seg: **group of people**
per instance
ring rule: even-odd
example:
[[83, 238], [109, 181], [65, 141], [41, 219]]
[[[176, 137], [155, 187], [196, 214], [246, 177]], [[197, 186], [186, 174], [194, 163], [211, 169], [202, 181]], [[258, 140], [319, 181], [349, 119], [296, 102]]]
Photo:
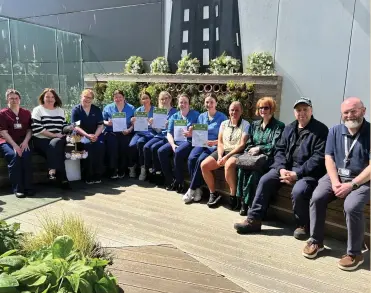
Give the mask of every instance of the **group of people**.
[[[222, 197], [215, 187], [214, 169], [224, 168], [225, 180], [229, 187], [229, 202], [231, 210], [239, 210], [240, 215], [248, 217], [241, 223], [235, 223], [234, 228], [242, 234], [259, 232], [271, 199], [283, 184], [292, 186], [292, 200], [296, 226], [294, 237], [298, 239], [309, 239], [303, 251], [305, 257], [314, 258], [323, 250], [324, 230], [327, 203], [337, 198], [344, 200], [344, 209], [348, 231], [348, 243], [347, 252], [338, 263], [342, 270], [353, 270], [363, 263], [362, 249], [365, 223], [363, 213], [364, 206], [370, 201], [370, 123], [364, 119], [366, 109], [359, 98], [347, 98], [341, 105], [342, 123], [328, 130], [327, 126], [314, 118], [311, 99], [301, 98], [294, 103], [295, 122], [285, 125], [274, 117], [276, 106], [275, 100], [270, 97], [259, 98], [256, 105], [256, 116], [261, 118], [250, 123], [242, 118], [243, 105], [236, 100], [229, 107], [229, 117], [217, 110], [218, 98], [212, 93], [206, 94], [204, 99], [205, 113], [190, 109], [190, 97], [185, 94], [178, 95], [176, 109], [172, 104], [172, 96], [167, 92], [160, 92], [156, 108], [150, 94], [144, 91], [139, 95], [141, 106], [137, 109], [126, 101], [124, 92], [117, 90], [113, 92], [113, 103], [106, 105], [102, 111], [93, 104], [94, 92], [89, 89], [82, 90], [80, 103], [72, 109], [71, 122], [67, 124], [61, 100], [55, 90], [46, 88], [38, 98], [39, 104], [32, 112], [20, 107], [21, 94], [12, 88], [6, 91], [8, 107], [0, 111], [0, 148], [8, 164], [9, 176], [14, 194], [18, 197], [33, 196], [30, 142], [32, 137], [32, 150], [46, 157], [49, 180], [56, 181], [65, 189], [70, 188], [65, 169], [65, 155], [66, 135], [73, 131], [85, 139], [85, 143], [78, 143], [78, 149], [87, 151], [88, 157], [82, 161], [83, 178], [87, 184], [101, 183], [104, 169], [111, 179], [124, 178], [127, 172], [130, 178], [136, 178], [139, 169], [139, 180], [148, 180], [164, 183], [165, 189], [180, 192], [185, 203], [199, 202], [202, 198], [202, 187], [205, 183], [209, 190], [208, 207], [217, 207]], [[207, 146], [200, 147], [192, 145], [192, 135], [195, 123], [207, 125]], [[242, 156], [253, 157], [263, 154], [266, 159], [261, 166], [250, 169], [238, 168], [238, 161]], [[165, 129], [153, 128], [155, 108], [166, 109], [167, 117]], [[135, 132], [136, 112], [147, 113], [148, 130]], [[114, 131], [114, 120], [121, 112], [126, 120], [126, 128], [122, 131]], [[181, 139], [174, 132], [180, 120], [185, 126]], [[187, 164], [190, 183], [187, 191], [184, 183]]]

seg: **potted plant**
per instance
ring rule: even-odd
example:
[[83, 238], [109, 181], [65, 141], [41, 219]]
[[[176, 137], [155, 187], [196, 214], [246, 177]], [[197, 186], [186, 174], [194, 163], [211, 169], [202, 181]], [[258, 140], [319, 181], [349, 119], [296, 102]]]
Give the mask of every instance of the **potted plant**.
[[125, 73], [128, 74], [140, 74], [144, 72], [143, 58], [138, 56], [132, 56], [126, 61], [125, 68]]

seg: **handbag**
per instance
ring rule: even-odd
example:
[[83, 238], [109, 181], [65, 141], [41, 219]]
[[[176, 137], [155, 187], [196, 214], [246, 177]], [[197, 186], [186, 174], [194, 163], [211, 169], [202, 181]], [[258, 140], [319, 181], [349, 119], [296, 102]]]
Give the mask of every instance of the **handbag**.
[[254, 171], [255, 170], [263, 170], [267, 162], [268, 158], [265, 154], [255, 155], [251, 155], [247, 153], [245, 153], [238, 157], [237, 158], [236, 163], [237, 167], [241, 168], [241, 169]]

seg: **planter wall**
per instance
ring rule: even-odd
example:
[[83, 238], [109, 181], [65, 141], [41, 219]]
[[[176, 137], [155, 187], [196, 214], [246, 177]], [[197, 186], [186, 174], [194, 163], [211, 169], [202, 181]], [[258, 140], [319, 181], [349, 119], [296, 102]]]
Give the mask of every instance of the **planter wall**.
[[255, 105], [257, 100], [262, 97], [267, 96], [273, 97], [277, 103], [277, 107], [275, 116], [279, 118], [281, 100], [282, 84], [282, 76], [261, 76], [239, 75], [193, 75], [167, 74], [163, 75], [149, 74], [130, 75], [108, 74], [84, 75], [85, 88], [93, 88], [96, 83], [99, 82], [104, 83], [110, 81], [135, 82], [138, 83], [167, 83], [171, 85], [171, 90], [173, 96], [182, 92], [186, 84], [198, 84], [197, 89], [199, 93], [214, 92], [221, 97], [228, 93], [226, 85], [231, 81], [237, 84], [242, 83], [254, 83], [255, 87], [254, 95], [246, 94], [246, 99], [242, 100], [242, 102], [246, 108], [248, 108], [251, 115], [255, 112]]

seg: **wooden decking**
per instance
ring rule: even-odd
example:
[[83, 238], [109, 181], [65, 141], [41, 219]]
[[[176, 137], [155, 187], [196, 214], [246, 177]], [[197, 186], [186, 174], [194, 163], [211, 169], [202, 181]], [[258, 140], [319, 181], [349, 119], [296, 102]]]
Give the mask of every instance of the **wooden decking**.
[[[161, 189], [145, 183], [141, 187], [139, 181], [125, 180], [121, 184], [112, 183], [90, 186], [81, 186], [69, 193], [71, 201], [59, 201], [8, 219], [11, 222], [20, 222], [24, 231], [38, 231], [37, 218], [46, 213], [57, 215], [66, 212], [80, 214], [90, 224], [97, 227], [100, 240], [104, 246], [117, 247], [132, 247], [158, 245], [171, 245], [185, 252], [194, 259], [227, 278], [248, 292], [329, 292], [369, 292], [371, 276], [370, 272], [369, 252], [365, 253], [366, 261], [358, 271], [350, 273], [337, 269], [337, 261], [345, 252], [346, 244], [329, 238], [325, 243], [329, 248], [323, 256], [316, 260], [307, 260], [300, 254], [305, 243], [294, 239], [290, 227], [274, 222], [265, 223], [262, 234], [242, 236], [235, 233], [232, 224], [243, 219], [239, 215], [224, 208], [210, 209], [204, 204], [185, 205], [178, 194]], [[167, 269], [159, 266], [151, 270], [146, 267], [134, 269], [125, 262], [124, 266], [126, 284], [130, 284], [126, 292], [150, 292], [147, 288], [159, 292], [179, 292], [157, 287], [157, 269]], [[1, 216], [17, 204], [21, 205], [21, 200], [16, 200], [2, 206]], [[189, 283], [193, 283], [191, 275], [184, 274], [182, 281], [186, 284], [188, 275]], [[141, 252], [126, 252], [126, 259]], [[211, 292], [222, 292], [215, 285]], [[200, 292], [192, 289], [183, 292]], [[44, 191], [45, 196], [51, 191]], [[181, 289], [183, 283], [178, 283]]]

